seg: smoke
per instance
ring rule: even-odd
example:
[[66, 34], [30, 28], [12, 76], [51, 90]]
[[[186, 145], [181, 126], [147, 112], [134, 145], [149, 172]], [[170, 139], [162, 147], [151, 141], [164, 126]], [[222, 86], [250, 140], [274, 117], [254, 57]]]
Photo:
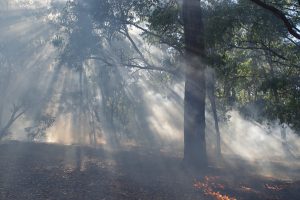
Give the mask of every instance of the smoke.
[[[254, 121], [246, 119], [240, 115], [238, 111], [231, 111], [226, 114], [229, 116], [229, 122], [221, 124], [222, 151], [225, 158], [230, 165], [237, 165], [238, 160], [232, 158], [238, 158], [248, 162], [245, 170], [253, 168], [255, 173], [278, 178], [299, 179], [299, 174], [297, 174], [297, 169], [299, 169], [300, 163], [300, 137], [286, 124], [280, 124], [277, 122], [270, 122], [266, 121], [262, 123], [258, 123]], [[282, 135], [284, 134], [286, 138]]]
[[[227, 114], [231, 117], [230, 118], [229, 122], [221, 127], [224, 145], [225, 150], [234, 152], [238, 154], [242, 157], [249, 160], [262, 159], [272, 159], [276, 158], [281, 159], [285, 159], [289, 157], [283, 146], [284, 141], [289, 145], [292, 154], [298, 153], [300, 149], [299, 150], [300, 141], [298, 136], [285, 124], [286, 128], [282, 128], [282, 125], [275, 122], [266, 122], [262, 124], [244, 119], [237, 111], [232, 111]], [[286, 141], [281, 138], [281, 131], [285, 131], [287, 136]]]
[[[0, 77], [6, 77], [5, 87], [0, 87], [3, 96], [0, 101], [0, 114], [3, 124], [10, 116], [11, 103], [25, 99], [33, 105], [11, 128], [11, 139], [27, 140], [25, 128], [30, 127], [37, 127], [40, 118], [47, 114], [55, 118], [54, 124], [45, 130], [45, 136], [36, 140], [55, 143], [68, 144], [82, 143], [87, 144], [92, 144], [94, 139], [97, 144], [106, 145], [117, 143], [140, 146], [147, 145], [154, 148], [162, 148], [167, 149], [174, 154], [183, 150], [183, 110], [184, 84], [182, 78], [174, 77], [164, 73], [127, 68], [113, 67], [102, 61], [80, 60], [82, 65], [80, 69], [72, 69], [62, 65], [58, 60], [59, 49], [53, 47], [52, 41], [60, 30], [54, 25], [61, 16], [57, 9], [49, 9], [52, 5], [61, 3], [65, 1], [21, 0], [23, 1], [1, 1], [1, 10], [7, 11], [0, 14], [2, 28], [0, 32], [0, 57], [1, 61], [0, 72]], [[226, 115], [230, 116], [229, 120], [220, 124], [222, 144], [222, 152], [226, 161], [233, 165], [238, 165], [237, 157], [245, 160], [251, 166], [255, 166], [256, 172], [266, 175], [292, 176], [299, 165], [300, 140], [298, 135], [286, 124], [285, 128], [286, 140], [282, 139], [282, 125], [275, 122], [265, 122], [261, 124], [244, 118], [236, 111], [231, 111]], [[144, 54], [149, 63], [158, 66], [163, 65], [171, 50], [163, 46], [156, 47], [148, 45], [141, 35], [141, 31], [132, 27], [128, 30], [132, 38]], [[130, 42], [122, 39], [112, 42], [111, 47], [101, 44], [103, 48], [96, 53], [100, 55], [114, 55], [109, 62], [117, 63], [128, 54], [133, 53], [133, 58], [138, 57]], [[212, 151], [215, 147], [214, 128], [212, 116], [207, 108], [207, 145]], [[87, 35], [75, 35], [72, 40], [89, 43]], [[81, 49], [80, 45], [74, 54], [80, 57]], [[86, 26], [90, 22], [88, 18], [83, 20]], [[142, 62], [140, 58], [135, 63]], [[115, 52], [122, 52], [121, 56]]]

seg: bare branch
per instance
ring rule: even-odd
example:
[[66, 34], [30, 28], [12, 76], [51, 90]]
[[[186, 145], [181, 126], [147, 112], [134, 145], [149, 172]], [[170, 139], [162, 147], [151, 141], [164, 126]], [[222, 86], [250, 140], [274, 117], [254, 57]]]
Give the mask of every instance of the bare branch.
[[8, 135], [8, 131], [9, 129], [15, 121], [25, 113], [28, 108], [29, 107], [26, 107], [22, 110], [21, 110], [24, 105], [20, 104], [18, 105], [17, 106], [14, 102], [12, 110], [11, 113], [12, 111], [10, 118], [7, 123], [0, 131], [0, 140], [4, 137]]

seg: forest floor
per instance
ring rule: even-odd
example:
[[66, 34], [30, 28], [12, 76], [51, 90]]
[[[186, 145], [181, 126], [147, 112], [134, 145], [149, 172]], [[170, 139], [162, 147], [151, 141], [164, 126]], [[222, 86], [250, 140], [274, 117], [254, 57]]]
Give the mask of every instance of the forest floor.
[[[282, 179], [256, 175], [247, 170], [243, 170], [243, 162], [237, 167], [227, 166], [220, 168], [211, 168], [205, 171], [194, 171], [186, 170], [180, 165], [181, 159], [158, 150], [144, 150], [137, 148], [115, 151], [110, 151], [99, 148], [95, 148], [71, 145], [67, 146], [52, 144], [17, 142], [13, 141], [0, 143], [0, 200], [58, 200], [62, 199], [83, 200], [146, 200], [173, 199], [187, 200], [191, 199], [196, 200], [217, 199], [221, 200], [246, 199], [292, 200], [300, 199], [300, 180]], [[295, 173], [300, 174], [300, 169], [296, 169]]]

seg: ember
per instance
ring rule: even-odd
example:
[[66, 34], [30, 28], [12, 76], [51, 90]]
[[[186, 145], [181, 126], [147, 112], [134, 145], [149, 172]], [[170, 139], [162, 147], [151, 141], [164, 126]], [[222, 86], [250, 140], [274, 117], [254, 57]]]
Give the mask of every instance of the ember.
[[203, 191], [205, 195], [208, 195], [213, 197], [217, 200], [236, 200], [236, 198], [234, 197], [229, 197], [231, 196], [221, 194], [219, 191], [214, 191], [217, 189], [224, 189], [225, 187], [224, 185], [214, 182], [220, 177], [211, 177], [205, 176], [204, 178], [204, 182], [196, 181], [195, 180], [194, 187], [195, 188]]

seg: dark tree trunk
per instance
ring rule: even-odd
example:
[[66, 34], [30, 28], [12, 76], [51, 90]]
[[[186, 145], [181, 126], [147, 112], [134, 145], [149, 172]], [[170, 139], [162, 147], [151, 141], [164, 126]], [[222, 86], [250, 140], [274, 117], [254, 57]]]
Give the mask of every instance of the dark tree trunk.
[[216, 150], [218, 160], [220, 157], [221, 159], [221, 140], [219, 126], [217, 112], [215, 100], [215, 96], [216, 95], [213, 94], [209, 95], [209, 97], [211, 104], [213, 115], [213, 116], [215, 122], [216, 138]]
[[196, 167], [207, 167], [206, 141], [205, 140], [205, 99], [206, 95], [205, 76], [205, 66], [202, 60], [204, 58], [205, 52], [203, 33], [203, 28], [200, 1], [198, 0], [183, 0], [183, 18], [184, 24], [185, 46], [185, 53], [186, 59], [185, 74], [186, 78], [185, 85], [184, 112], [184, 163]]
[[207, 166], [206, 150], [205, 131], [205, 78], [204, 73], [198, 72], [194, 74], [186, 74], [185, 90], [184, 109], [184, 161], [189, 164], [203, 167]]

